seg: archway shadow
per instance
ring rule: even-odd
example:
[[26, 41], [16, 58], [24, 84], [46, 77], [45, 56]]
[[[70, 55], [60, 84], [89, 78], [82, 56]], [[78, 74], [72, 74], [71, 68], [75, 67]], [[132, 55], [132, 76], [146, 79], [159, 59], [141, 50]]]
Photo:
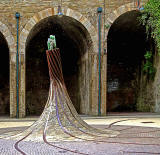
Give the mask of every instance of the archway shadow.
[[7, 42], [5, 38], [1, 32], [0, 35], [0, 50], [1, 54], [0, 59], [0, 115], [9, 115], [10, 113], [10, 106], [9, 102], [10, 104], [9, 89], [9, 50]]
[[149, 47], [149, 42], [146, 35], [145, 31], [145, 27], [140, 23], [139, 18], [141, 15], [140, 11], [130, 11], [123, 14], [117, 18], [113, 24], [112, 24], [108, 34], [107, 45], [108, 43], [108, 62], [107, 60], [108, 69], [107, 73], [108, 91], [107, 95], [108, 95], [107, 103], [108, 111], [111, 112], [133, 112], [137, 111], [136, 107], [136, 103], [140, 86], [140, 81], [142, 70], [142, 64], [144, 61], [144, 55], [146, 51]]
[[70, 17], [66, 16], [58, 17], [60, 16], [52, 16], [42, 20], [34, 26], [29, 35], [27, 39], [26, 48], [26, 76], [27, 74], [26, 83], [26, 105], [27, 115], [40, 115], [44, 108], [47, 99], [49, 87], [49, 81], [48, 68], [46, 58], [47, 41], [50, 34], [55, 34], [57, 42], [57, 47], [60, 48], [64, 78], [69, 94], [74, 105], [79, 114], [81, 112], [80, 107], [82, 102], [81, 98], [82, 94], [81, 95], [80, 89], [82, 88], [82, 84], [80, 83], [85, 77], [82, 72], [82, 68], [85, 64], [82, 63], [82, 58], [88, 49], [88, 32], [81, 23]]

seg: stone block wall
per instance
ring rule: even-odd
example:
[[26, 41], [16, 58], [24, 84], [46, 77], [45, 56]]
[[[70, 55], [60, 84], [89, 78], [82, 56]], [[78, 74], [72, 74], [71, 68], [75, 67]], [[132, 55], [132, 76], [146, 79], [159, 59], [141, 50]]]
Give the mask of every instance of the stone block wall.
[[[64, 15], [69, 16], [77, 20], [82, 23], [89, 33], [91, 37], [92, 49], [89, 50], [88, 55], [87, 69], [89, 77], [87, 77], [89, 80], [89, 86], [87, 87], [89, 94], [87, 99], [90, 104], [87, 107], [86, 113], [89, 113], [93, 115], [97, 115], [98, 113], [97, 102], [98, 104], [98, 29], [97, 25], [98, 21], [97, 8], [99, 7], [103, 7], [102, 22], [102, 60], [102, 67], [101, 65], [102, 72], [101, 76], [102, 78], [102, 82], [101, 86], [102, 92], [101, 99], [102, 97], [102, 114], [105, 115], [106, 113], [106, 75], [106, 67], [107, 69], [106, 60], [107, 56], [105, 52], [106, 46], [107, 46], [106, 42], [107, 34], [108, 30], [104, 28], [104, 25], [108, 23], [111, 24], [118, 16], [127, 11], [135, 9], [135, 0], [77, 0], [79, 1], [71, 0], [62, 0], [62, 4], [60, 0], [10, 0], [0, 0], [0, 14], [1, 12], [0, 21], [0, 30], [3, 34], [7, 40], [10, 52], [10, 113], [11, 117], [16, 117], [16, 46], [17, 26], [15, 17], [15, 13], [18, 12], [21, 14], [19, 25], [19, 35], [20, 33], [19, 42], [19, 62], [20, 66], [19, 73], [20, 73], [19, 80], [19, 86], [20, 84], [19, 93], [19, 97], [20, 117], [24, 117], [26, 113], [25, 112], [25, 81], [26, 77], [25, 76], [25, 58], [26, 54], [25, 53], [26, 41], [29, 34], [33, 27], [41, 20], [50, 16], [57, 15], [58, 11], [58, 5], [62, 6], [62, 11]], [[144, 4], [147, 0], [143, 0]], [[83, 104], [82, 109], [85, 108]]]

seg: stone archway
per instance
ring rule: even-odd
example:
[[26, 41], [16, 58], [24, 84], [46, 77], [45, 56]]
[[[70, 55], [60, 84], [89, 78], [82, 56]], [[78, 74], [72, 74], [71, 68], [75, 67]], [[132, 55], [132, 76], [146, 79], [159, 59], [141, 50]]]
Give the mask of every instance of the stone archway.
[[[107, 69], [108, 75], [108, 83], [109, 89], [110, 86], [114, 88], [113, 90], [108, 89], [108, 106], [109, 112], [111, 108], [111, 107], [109, 103], [112, 103], [113, 100], [114, 104], [114, 108], [117, 110], [121, 109], [122, 110], [134, 111], [136, 109], [136, 105], [132, 104], [133, 105], [129, 104], [127, 106], [127, 103], [135, 103], [136, 99], [137, 99], [135, 94], [137, 93], [135, 87], [137, 86], [131, 87], [126, 87], [130, 89], [127, 90], [123, 84], [123, 88], [122, 89], [122, 84], [118, 81], [126, 79], [119, 76], [124, 73], [122, 73], [125, 65], [129, 68], [125, 69], [125, 75], [127, 78], [129, 72], [126, 71], [127, 69], [130, 70], [128, 65], [132, 63], [132, 68], [135, 67], [134, 69], [138, 69], [135, 72], [136, 75], [139, 76], [138, 73], [139, 69], [141, 66], [140, 61], [142, 62], [143, 61], [144, 53], [144, 47], [143, 50], [139, 55], [135, 52], [139, 50], [134, 51], [135, 55], [131, 54], [132, 53], [131, 51], [130, 56], [133, 56], [132, 59], [134, 59], [134, 57], [136, 55], [139, 59], [140, 60], [136, 59], [134, 63], [125, 55], [125, 59], [124, 57], [119, 55], [117, 56], [122, 62], [122, 57], [123, 57], [123, 60], [128, 59], [128, 61], [125, 61], [126, 64], [123, 64], [117, 60], [115, 60], [114, 67], [112, 66], [114, 65], [110, 65], [111, 61], [110, 58], [114, 59], [116, 56], [114, 58], [113, 54], [111, 58], [111, 46], [111, 41], [109, 42], [108, 39], [112, 40], [111, 39], [111, 31], [114, 35], [113, 39], [114, 38], [116, 33], [119, 34], [120, 38], [117, 37], [118, 42], [122, 42], [120, 41], [123, 40], [123, 36], [125, 36], [125, 33], [118, 33], [121, 32], [126, 32], [124, 31], [123, 31], [122, 27], [124, 28], [125, 23], [128, 21], [134, 25], [135, 24], [136, 29], [138, 26], [138, 22], [133, 22], [131, 21], [136, 21], [136, 18], [141, 15], [140, 14], [140, 13], [133, 3], [129, 3], [120, 7], [110, 14], [109, 15], [107, 21], [107, 32], [105, 42], [105, 46], [106, 50], [110, 51], [107, 55], [108, 57], [108, 63], [107, 61], [108, 67], [108, 71]], [[138, 37], [142, 39], [142, 41], [141, 45], [138, 44], [139, 49], [146, 46], [145, 32], [145, 28], [139, 25], [139, 29], [133, 30], [129, 29], [129, 24], [125, 24], [128, 26], [128, 32], [133, 31], [137, 32], [142, 33]], [[116, 51], [122, 54], [123, 55], [123, 53], [119, 45], [117, 50], [115, 46]], [[125, 102], [125, 107], [123, 104], [123, 108], [118, 108], [120, 107], [120, 103], [118, 102]], [[120, 24], [119, 19], [123, 22], [121, 24], [124, 26], [119, 27], [116, 25]], [[119, 73], [118, 72], [118, 66], [120, 71], [121, 68], [121, 72], [119, 74], [115, 75], [116, 73], [115, 72]], [[110, 72], [114, 72], [114, 77], [113, 74], [111, 79], [110, 74]], [[134, 80], [138, 83], [134, 78], [136, 77], [132, 76], [132, 81], [135, 81]], [[112, 91], [113, 93], [114, 99], [111, 97], [110, 98]], [[138, 36], [135, 32], [133, 37]], [[118, 99], [114, 96], [117, 96], [119, 95], [119, 99]], [[129, 20], [127, 20], [127, 16], [130, 17]], [[132, 44], [128, 44], [131, 45], [136, 42], [132, 41]], [[124, 84], [125, 84], [129, 81], [125, 81]], [[110, 44], [107, 46], [108, 41]], [[127, 47], [125, 44], [122, 46]], [[116, 62], [118, 65], [115, 67]], [[123, 93], [126, 91], [128, 94]], [[129, 39], [131, 38], [127, 37], [125, 37]], [[130, 48], [134, 49], [132, 46]], [[131, 93], [129, 95], [128, 91], [129, 92]], [[115, 28], [113, 31], [113, 27]], [[132, 36], [131, 34], [130, 32], [130, 36]], [[126, 101], [125, 99], [121, 98], [126, 98]], [[140, 39], [139, 44], [141, 41]], [[114, 102], [114, 100], [115, 99], [116, 101]], [[121, 19], [124, 18], [124, 20]], [[138, 85], [137, 88], [139, 88]]]
[[[44, 10], [37, 13], [30, 19], [22, 31], [20, 35], [20, 39], [21, 41], [20, 46], [21, 54], [24, 54], [25, 52], [25, 43], [27, 39], [27, 37], [31, 29], [41, 20], [48, 17], [52, 16], [57, 15], [57, 9], [55, 8], [51, 8]], [[79, 13], [71, 9], [67, 8], [68, 9], [62, 9], [63, 15], [71, 17], [75, 19], [84, 25], [84, 26], [88, 31], [90, 33], [93, 44], [93, 51], [96, 52], [97, 52], [97, 30], [95, 28], [89, 21], [86, 17]]]
[[9, 68], [10, 71], [9, 76], [10, 74], [9, 78], [10, 78], [9, 82], [10, 88], [9, 87], [10, 95], [10, 115], [11, 117], [15, 117], [16, 115], [16, 104], [15, 106], [16, 100], [16, 46], [14, 38], [7, 26], [1, 22], [0, 23], [0, 31], [3, 35], [6, 40], [7, 44], [8, 44], [9, 52], [9, 58], [10, 56], [9, 63], [8, 61], [10, 67]]
[[[104, 47], [106, 50], [107, 52], [107, 38], [109, 30], [110, 27], [117, 18], [121, 15], [129, 11], [135, 10], [139, 9], [135, 6], [135, 2], [130, 3], [126, 4], [125, 4], [119, 7], [115, 10], [109, 14], [105, 24], [106, 24], [107, 28], [105, 32]], [[143, 1], [142, 4], [143, 5], [144, 5]]]
[[[84, 58], [87, 57], [89, 63], [87, 69], [89, 85], [88, 84], [87, 90], [89, 93], [89, 95], [87, 99], [88, 100], [87, 102], [91, 104], [87, 105], [85, 114], [88, 114], [97, 115], [98, 111], [97, 105], [98, 101], [98, 87], [97, 83], [98, 77], [98, 57], [97, 53], [98, 51], [98, 47], [97, 43], [98, 41], [97, 31], [94, 26], [90, 23], [88, 19], [78, 12], [75, 11], [68, 8], [63, 8], [62, 11], [63, 15], [70, 17], [80, 22], [86, 29], [89, 33], [90, 37], [91, 37], [90, 44], [92, 44], [92, 48], [90, 48], [90, 52], [86, 53], [84, 57]], [[26, 70], [25, 65], [26, 64], [25, 59], [26, 55], [25, 51], [27, 38], [32, 28], [38, 23], [45, 18], [57, 15], [57, 8], [51, 8], [44, 10], [37, 13], [30, 19], [22, 31], [20, 35], [20, 56], [21, 70], [20, 75], [21, 73], [20, 86], [20, 113], [20, 117], [24, 117], [25, 115], [25, 78], [26, 80], [25, 74]], [[104, 101], [102, 107], [102, 114], [105, 115], [105, 103]], [[103, 99], [101, 100], [105, 101], [106, 97], [105, 93], [102, 93]], [[103, 84], [103, 88], [104, 86], [106, 84]], [[104, 71], [103, 74], [105, 74]]]

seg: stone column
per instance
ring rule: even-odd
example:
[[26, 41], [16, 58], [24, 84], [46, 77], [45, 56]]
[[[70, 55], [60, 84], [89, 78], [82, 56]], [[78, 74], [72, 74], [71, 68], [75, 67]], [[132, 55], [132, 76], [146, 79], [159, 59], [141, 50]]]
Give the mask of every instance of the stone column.
[[79, 75], [80, 77], [78, 78], [80, 78], [79, 82], [80, 90], [80, 113], [83, 114], [89, 114], [89, 92], [90, 94], [89, 89], [89, 72], [88, 57], [88, 52], [86, 52], [84, 56], [81, 58], [80, 63], [81, 67], [80, 68], [81, 70]]
[[80, 64], [80, 69], [79, 67], [80, 71], [79, 77], [80, 75], [79, 79], [80, 78], [79, 84], [80, 92], [80, 113], [82, 114], [86, 114], [86, 97], [85, 97], [87, 92], [86, 91], [86, 86], [85, 79], [86, 81], [85, 77], [86, 78], [85, 66], [86, 68], [85, 64], [85, 60], [82, 58], [81, 57]]
[[90, 70], [90, 81], [89, 79], [90, 84], [89, 88], [90, 92], [89, 90], [90, 94], [89, 94], [90, 96], [90, 103], [89, 110], [90, 108], [89, 112], [90, 110], [89, 114], [92, 115], [98, 115], [98, 54], [94, 53], [89, 53], [89, 58], [90, 66], [89, 64]]
[[26, 116], [26, 113], [25, 106], [26, 108], [25, 103], [25, 58], [24, 53], [21, 53], [19, 57], [19, 63], [20, 61], [19, 66], [19, 74], [20, 74], [19, 78], [20, 76], [19, 81], [19, 117], [22, 118]]
[[102, 54], [101, 57], [101, 103], [102, 101], [101, 108], [101, 114], [102, 116], [106, 115], [107, 107], [106, 102], [107, 104], [107, 56], [106, 54]]
[[16, 52], [14, 51], [15, 52], [10, 52], [10, 117], [16, 117], [16, 109], [17, 111], [16, 103], [17, 99], [16, 101]]
[[[89, 54], [90, 70], [90, 86], [89, 90], [90, 94], [90, 108], [89, 106], [90, 111], [89, 115], [98, 115], [98, 99], [99, 83], [99, 72], [98, 61], [99, 61], [98, 57], [98, 53], [91, 53]], [[106, 115], [106, 57], [107, 59], [106, 55], [102, 55], [101, 58], [101, 114], [102, 116]]]
[[85, 72], [85, 78], [86, 88], [85, 86], [86, 90], [86, 114], [89, 115], [90, 109], [90, 96], [89, 98], [90, 90], [89, 92], [90, 82], [89, 83], [90, 79], [89, 67], [89, 63], [90, 63], [88, 58], [89, 56], [89, 52], [86, 53], [85, 62], [86, 69]]

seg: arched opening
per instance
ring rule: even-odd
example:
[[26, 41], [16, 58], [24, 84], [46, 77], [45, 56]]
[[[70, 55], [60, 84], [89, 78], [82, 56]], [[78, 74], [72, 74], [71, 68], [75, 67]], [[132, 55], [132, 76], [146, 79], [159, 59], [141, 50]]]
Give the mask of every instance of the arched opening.
[[8, 115], [10, 114], [10, 110], [9, 106], [10, 108], [9, 101], [10, 101], [9, 96], [9, 50], [7, 42], [5, 38], [1, 32], [0, 35], [0, 49], [1, 53], [0, 60], [0, 115]]
[[84, 91], [88, 85], [85, 81], [87, 75], [89, 75], [85, 72], [87, 61], [88, 63], [88, 58], [85, 56], [88, 52], [91, 46], [90, 43], [91, 43], [88, 31], [85, 28], [81, 23], [74, 19], [70, 17], [66, 16], [59, 16], [55, 15], [42, 20], [33, 27], [27, 39], [26, 46], [26, 109], [27, 115], [40, 115], [44, 107], [47, 100], [49, 87], [49, 79], [47, 61], [45, 52], [47, 48], [47, 41], [50, 34], [56, 35], [57, 47], [60, 48], [64, 78], [69, 94], [74, 105], [79, 114], [84, 112], [81, 109], [82, 104], [85, 104], [83, 98], [88, 95], [84, 93]]
[[139, 18], [141, 14], [139, 11], [133, 10], [135, 11], [130, 11], [123, 14], [115, 20], [111, 26], [108, 34], [108, 38], [107, 42], [108, 48], [107, 74], [108, 90], [107, 94], [108, 96], [107, 103], [107, 107], [109, 112], [136, 112], [136, 104], [139, 92], [140, 86], [140, 80], [142, 72], [142, 64], [144, 61], [144, 55], [149, 47], [149, 45], [145, 31], [145, 27], [140, 24]]

